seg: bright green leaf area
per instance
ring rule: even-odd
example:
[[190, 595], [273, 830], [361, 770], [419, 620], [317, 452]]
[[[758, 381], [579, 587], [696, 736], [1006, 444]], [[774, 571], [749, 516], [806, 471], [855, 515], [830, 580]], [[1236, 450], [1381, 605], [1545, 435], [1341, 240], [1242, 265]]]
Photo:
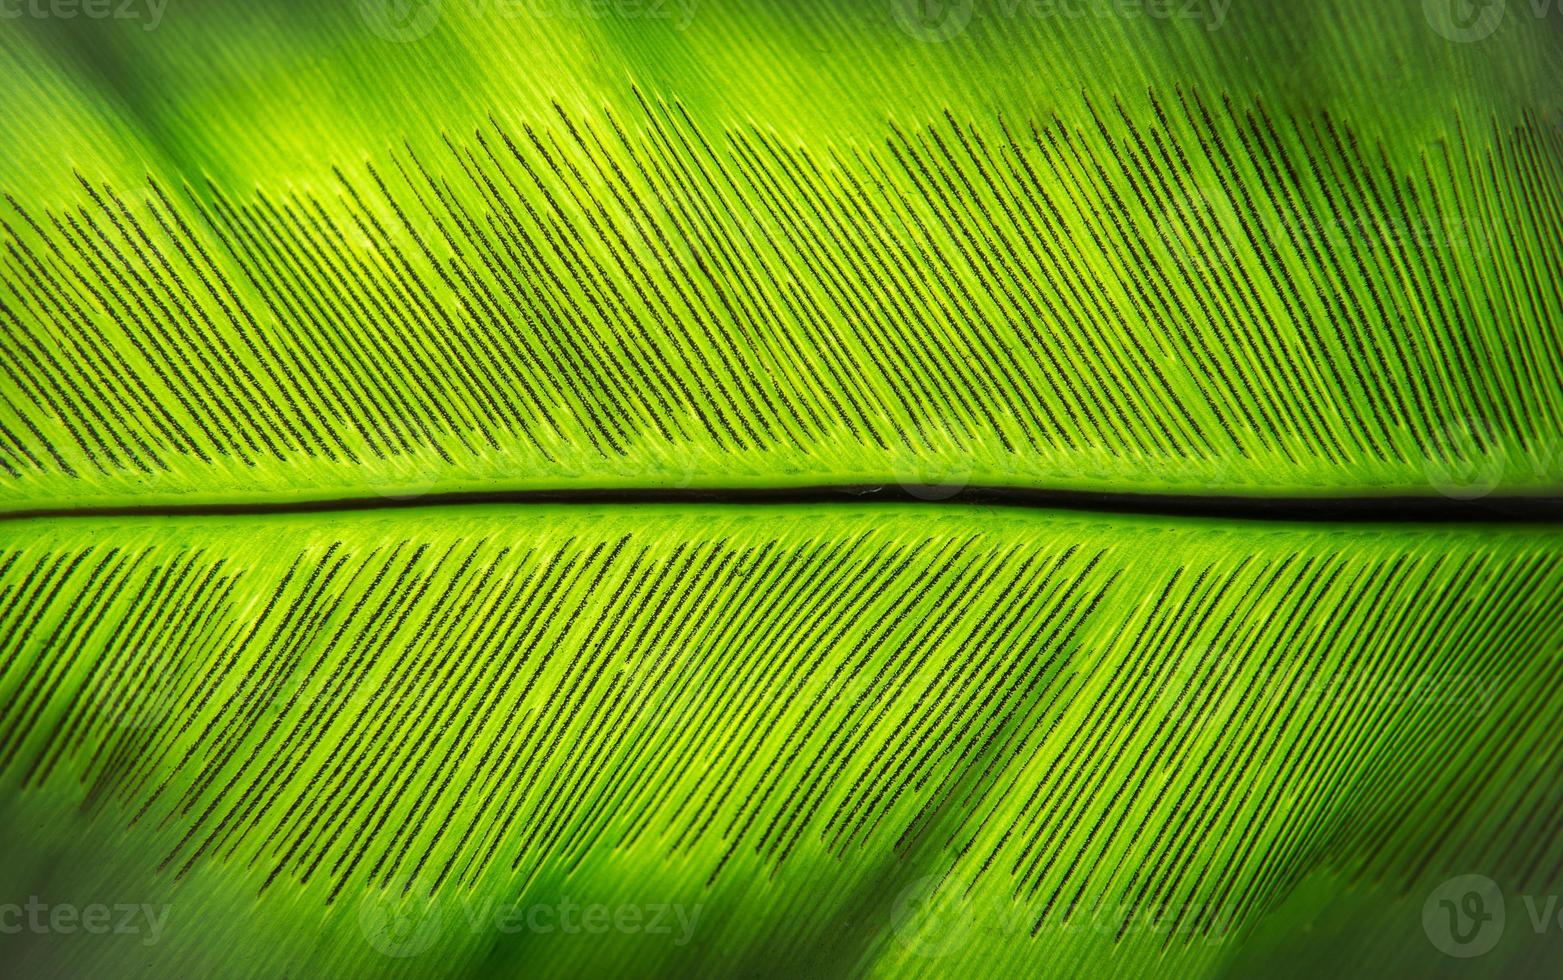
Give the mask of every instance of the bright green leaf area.
[[[1555, 529], [1263, 525], [930, 506], [714, 508], [533, 506], [227, 518], [19, 520], [0, 526], [0, 834], [0, 923], [7, 968], [31, 975], [894, 975], [971, 976], [1427, 975], [1441, 969], [1557, 971], [1559, 945], [1529, 927], [1522, 895], [1543, 903], [1563, 857], [1555, 744], [1563, 703], [1559, 549]], [[1468, 873], [1486, 876], [1508, 899], [1507, 927], [1479, 959], [1450, 958], [1489, 938], [1438, 904]]]
[[462, 2], [173, 6], [139, 21], [21, 17], [0, 22], [0, 151], [10, 166], [0, 188], [0, 508], [327, 498], [530, 488], [938, 483], [1156, 492], [1320, 495], [1556, 492], [1563, 483], [1563, 97], [1562, 12], [1516, 3], [1464, 20], [1437, 3], [977, 3], [930, 22], [917, 3]]

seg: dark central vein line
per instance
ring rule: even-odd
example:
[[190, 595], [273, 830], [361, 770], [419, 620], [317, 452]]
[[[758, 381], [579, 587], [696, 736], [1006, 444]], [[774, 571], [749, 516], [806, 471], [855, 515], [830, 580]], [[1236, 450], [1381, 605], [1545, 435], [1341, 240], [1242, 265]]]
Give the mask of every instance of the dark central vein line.
[[1000, 507], [1255, 521], [1337, 523], [1563, 523], [1563, 496], [1492, 495], [1471, 499], [1428, 496], [1279, 497], [1201, 496], [980, 486], [955, 487], [905, 484], [855, 484], [790, 488], [579, 489], [432, 493], [412, 498], [356, 497], [303, 501], [46, 508], [0, 513], [0, 521], [71, 517], [264, 515], [421, 508], [482, 504], [553, 504], [616, 505], [659, 504], [747, 505], [826, 504], [848, 506], [867, 504], [917, 504], [925, 506]]

